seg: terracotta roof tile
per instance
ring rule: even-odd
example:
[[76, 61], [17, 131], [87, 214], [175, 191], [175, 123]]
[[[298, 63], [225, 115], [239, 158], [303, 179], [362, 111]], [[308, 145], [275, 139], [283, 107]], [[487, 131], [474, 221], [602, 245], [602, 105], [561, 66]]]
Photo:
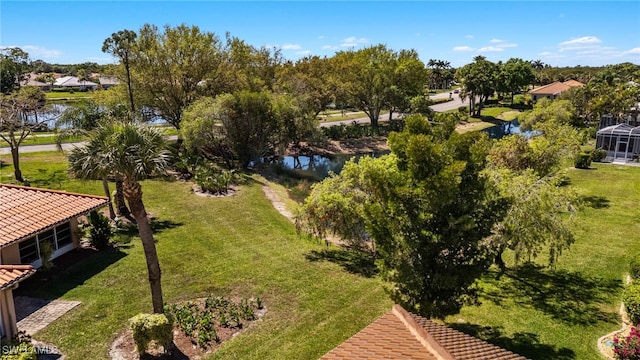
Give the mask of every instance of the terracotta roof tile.
[[0, 265], [0, 290], [3, 290], [27, 278], [37, 271], [31, 266], [29, 265]]
[[526, 360], [526, 358], [471, 336], [436, 323], [417, 315], [406, 312], [400, 305], [394, 305], [393, 309], [328, 353], [320, 359], [327, 360], [358, 359], [397, 359], [474, 360]]
[[29, 237], [65, 222], [72, 218], [89, 212], [107, 204], [108, 200], [106, 197], [78, 194], [61, 191], [43, 189], [12, 185], [0, 184], [0, 248]]
[[539, 95], [553, 95], [558, 94], [564, 91], [566, 91], [573, 87], [581, 86], [585, 85], [575, 80], [570, 80], [563, 82], [556, 82], [543, 86], [537, 88], [530, 91], [530, 94]]

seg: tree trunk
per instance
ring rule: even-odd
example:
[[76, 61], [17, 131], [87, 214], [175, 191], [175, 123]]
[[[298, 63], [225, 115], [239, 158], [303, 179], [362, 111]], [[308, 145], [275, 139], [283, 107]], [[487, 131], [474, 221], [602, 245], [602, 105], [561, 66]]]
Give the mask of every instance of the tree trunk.
[[116, 195], [115, 193], [116, 208], [118, 215], [126, 218], [130, 217], [130, 212], [126, 205], [123, 190], [123, 180], [121, 175], [116, 175], [115, 177]]
[[11, 147], [11, 151], [12, 159], [14, 167], [14, 171], [15, 179], [20, 182], [24, 182], [20, 168], [19, 159], [19, 149], [16, 145], [15, 147]]
[[378, 127], [379, 113], [381, 112], [378, 110], [372, 110], [370, 114], [371, 114], [370, 118], [372, 127], [375, 129], [379, 128]]
[[495, 263], [499, 268], [501, 272], [505, 272], [507, 268], [506, 269], [506, 265], [502, 257], [503, 251], [504, 251], [504, 247], [502, 246], [499, 248], [494, 260]]
[[391, 121], [392, 119], [392, 115], [394, 111], [393, 110], [392, 108], [389, 113], [389, 117], [388, 120]]
[[113, 205], [111, 195], [109, 188], [108, 181], [106, 177], [106, 176], [102, 178], [103, 188], [104, 191], [106, 196], [107, 197], [109, 202], [108, 203], [109, 215], [112, 220], [116, 218], [116, 216]]
[[136, 220], [139, 233], [143, 247], [146, 260], [153, 307], [153, 312], [159, 314], [164, 313], [164, 307], [161, 284], [161, 271], [152, 231], [142, 199], [142, 190], [141, 185], [134, 180], [126, 180], [123, 185], [124, 192], [132, 212]]
[[125, 67], [127, 79], [127, 85], [129, 98], [130, 102], [131, 112], [135, 114], [135, 106], [132, 87], [132, 82], [130, 72], [130, 66], [128, 58], [125, 61]]

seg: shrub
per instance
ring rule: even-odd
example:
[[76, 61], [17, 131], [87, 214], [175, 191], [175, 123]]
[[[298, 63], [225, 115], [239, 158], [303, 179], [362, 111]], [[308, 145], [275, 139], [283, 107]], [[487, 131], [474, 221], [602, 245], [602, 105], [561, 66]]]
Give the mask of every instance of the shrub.
[[52, 269], [54, 265], [52, 261], [51, 260], [51, 256], [52, 256], [54, 252], [54, 248], [51, 242], [49, 241], [42, 241], [44, 242], [40, 242], [40, 256], [42, 260], [42, 269], [46, 271]]
[[2, 352], [0, 356], [0, 360], [37, 360], [36, 350], [33, 344], [32, 344], [30, 336], [23, 332], [19, 332], [14, 338], [8, 341], [7, 342], [4, 338], [1, 343]]
[[607, 155], [607, 151], [603, 149], [596, 149], [591, 153], [591, 157], [592, 161], [599, 162], [603, 161], [606, 157]]
[[469, 110], [467, 106], [462, 106], [458, 107], [458, 113], [462, 113], [464, 114], [468, 112]]
[[640, 279], [640, 257], [636, 256], [630, 263], [630, 273], [631, 277], [635, 280]]
[[173, 336], [172, 323], [166, 315], [162, 314], [138, 314], [129, 320], [130, 322], [130, 327], [133, 333], [133, 338], [138, 351], [141, 355], [145, 353], [149, 342], [153, 340], [162, 345], [166, 353], [169, 350], [173, 341]]
[[590, 167], [591, 163], [591, 154], [584, 152], [580, 152], [575, 155], [574, 160], [574, 164], [575, 168], [582, 169], [587, 169]]
[[637, 328], [632, 326], [630, 332], [630, 334], [623, 339], [616, 337], [614, 339], [614, 351], [616, 359], [625, 360], [635, 360], [640, 359], [640, 333]]
[[629, 318], [634, 325], [640, 323], [640, 284], [631, 284], [624, 290], [622, 299], [624, 303]]
[[88, 219], [90, 226], [89, 235], [90, 233], [90, 241], [92, 245], [97, 249], [102, 249], [108, 246], [110, 238], [113, 234], [109, 220], [107, 217], [96, 211], [93, 211], [89, 214]]

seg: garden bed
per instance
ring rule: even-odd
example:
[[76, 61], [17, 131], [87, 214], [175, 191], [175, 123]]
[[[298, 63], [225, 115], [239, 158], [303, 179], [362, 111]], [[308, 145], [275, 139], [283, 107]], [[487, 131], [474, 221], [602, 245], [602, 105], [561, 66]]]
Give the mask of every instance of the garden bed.
[[206, 355], [214, 352], [225, 342], [240, 334], [265, 315], [266, 309], [262, 304], [260, 299], [230, 299], [210, 296], [178, 304], [174, 304], [166, 307], [168, 313], [175, 318], [173, 329], [173, 341], [174, 347], [170, 353], [165, 353], [162, 346], [153, 342], [148, 346], [146, 354], [140, 357], [130, 329], [125, 330], [112, 344], [109, 351], [110, 359], [115, 360], [156, 359], [170, 360], [185, 359], [199, 359]]

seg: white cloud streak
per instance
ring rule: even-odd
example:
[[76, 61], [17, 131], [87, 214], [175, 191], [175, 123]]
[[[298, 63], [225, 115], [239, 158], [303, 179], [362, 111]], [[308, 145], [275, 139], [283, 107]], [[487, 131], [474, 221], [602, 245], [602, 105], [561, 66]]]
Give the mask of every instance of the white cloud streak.
[[282, 49], [285, 50], [297, 50], [301, 49], [301, 46], [297, 44], [287, 44], [289, 43], [282, 45]]
[[474, 49], [474, 48], [467, 46], [455, 46], [452, 50], [452, 51], [457, 52], [466, 52], [473, 51]]

